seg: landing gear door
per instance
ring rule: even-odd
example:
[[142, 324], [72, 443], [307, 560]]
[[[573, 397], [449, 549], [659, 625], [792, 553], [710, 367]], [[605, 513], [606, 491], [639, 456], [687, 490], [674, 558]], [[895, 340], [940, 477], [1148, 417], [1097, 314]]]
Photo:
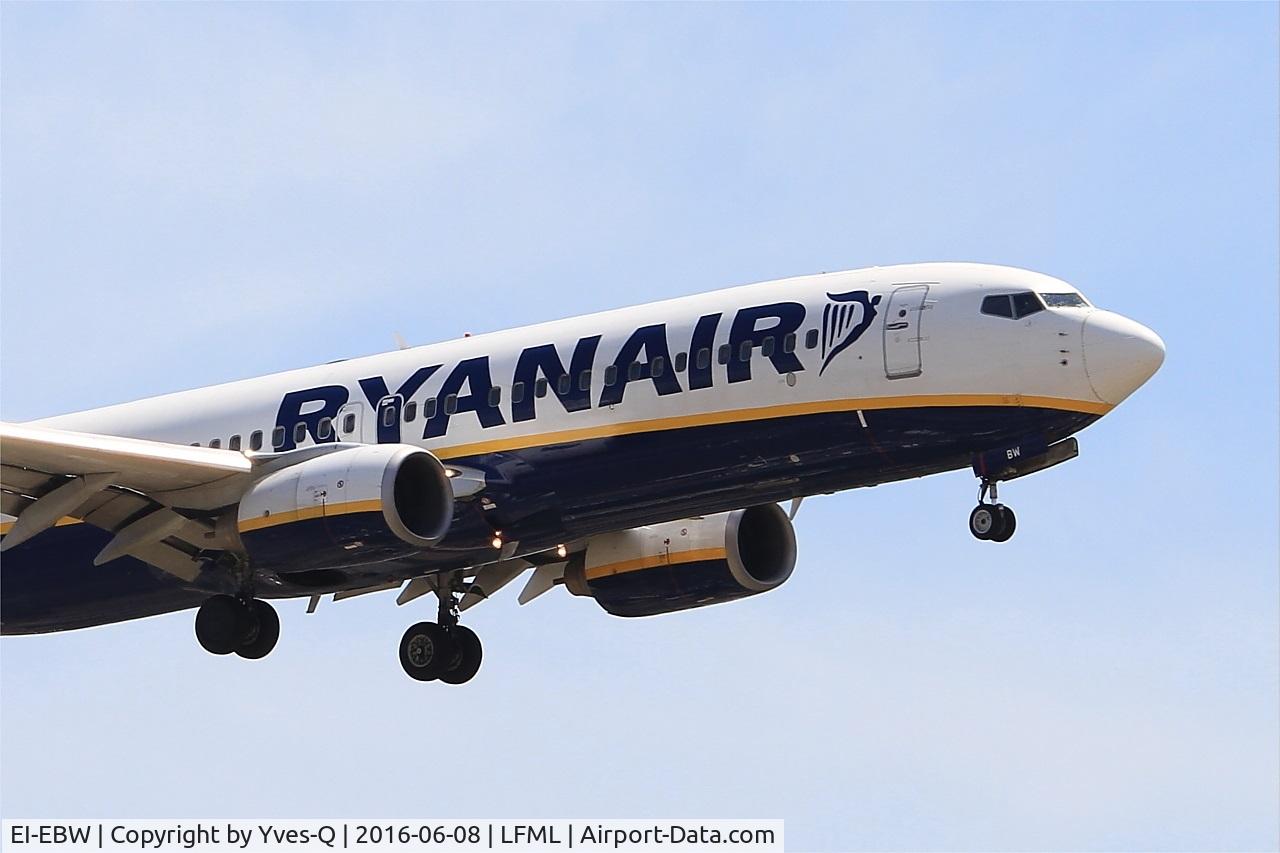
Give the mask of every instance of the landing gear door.
[[929, 286], [923, 284], [898, 287], [893, 292], [884, 315], [883, 342], [886, 375], [889, 380], [919, 376], [922, 372], [921, 341], [921, 317]]
[[340, 407], [336, 420], [337, 437], [340, 442], [365, 443], [371, 443], [364, 433], [366, 428], [363, 403], [353, 402]]

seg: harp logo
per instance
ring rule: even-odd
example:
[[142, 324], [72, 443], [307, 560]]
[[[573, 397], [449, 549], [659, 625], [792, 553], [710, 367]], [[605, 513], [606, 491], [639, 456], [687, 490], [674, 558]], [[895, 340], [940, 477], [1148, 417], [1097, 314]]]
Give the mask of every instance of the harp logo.
[[845, 293], [827, 294], [829, 301], [823, 310], [821, 343], [823, 361], [819, 372], [820, 376], [834, 358], [858, 340], [871, 325], [877, 314], [877, 307], [882, 297], [878, 295], [871, 297], [865, 289]]

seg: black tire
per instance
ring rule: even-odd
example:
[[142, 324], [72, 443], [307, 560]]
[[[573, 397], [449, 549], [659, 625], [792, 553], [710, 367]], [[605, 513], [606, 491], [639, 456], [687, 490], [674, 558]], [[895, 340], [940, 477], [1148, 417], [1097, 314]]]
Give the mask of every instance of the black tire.
[[482, 644], [477, 635], [468, 628], [458, 625], [452, 629], [451, 636], [455, 649], [448, 665], [439, 676], [440, 681], [453, 685], [461, 684], [470, 680], [478, 673], [482, 660]]
[[253, 600], [249, 605], [251, 616], [249, 630], [242, 637], [240, 645], [235, 649], [235, 653], [243, 658], [253, 660], [263, 658], [273, 650], [279, 638], [280, 630], [280, 623], [277, 611], [265, 601]]
[[1002, 505], [997, 505], [999, 523], [998, 528], [990, 537], [991, 541], [1000, 542], [1008, 541], [1012, 536], [1016, 529], [1016, 517], [1010, 508]]
[[995, 507], [988, 504], [980, 504], [972, 510], [969, 519], [969, 528], [972, 535], [979, 540], [988, 540], [992, 538], [993, 531], [997, 531], [1000, 524], [1000, 516]]
[[409, 676], [420, 681], [428, 681], [436, 679], [449, 664], [454, 654], [454, 645], [447, 631], [436, 623], [430, 622], [420, 622], [410, 627], [404, 634], [400, 643], [399, 656], [402, 667]]
[[248, 622], [248, 612], [241, 602], [229, 595], [215, 595], [206, 600], [198, 610], [195, 620], [195, 632], [199, 643], [207, 651], [216, 655], [225, 655], [235, 651], [241, 642]]

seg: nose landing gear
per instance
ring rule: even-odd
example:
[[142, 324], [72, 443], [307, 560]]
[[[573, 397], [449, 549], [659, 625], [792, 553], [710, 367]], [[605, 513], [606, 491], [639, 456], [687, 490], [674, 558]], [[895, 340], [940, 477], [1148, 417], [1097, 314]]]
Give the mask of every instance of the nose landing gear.
[[480, 668], [482, 657], [482, 644], [474, 632], [458, 623], [458, 601], [457, 592], [438, 586], [439, 605], [438, 622], [420, 622], [410, 627], [402, 637], [399, 649], [400, 662], [406, 674], [418, 681], [438, 680], [447, 684], [462, 684], [474, 677]]
[[[1004, 542], [1011, 538], [1016, 528], [1016, 518], [1011, 508], [998, 503], [997, 486], [995, 481], [983, 480], [979, 494], [979, 503], [972, 511], [969, 518], [969, 528], [972, 535], [979, 540], [1000, 542]], [[986, 502], [989, 493], [991, 503]]]

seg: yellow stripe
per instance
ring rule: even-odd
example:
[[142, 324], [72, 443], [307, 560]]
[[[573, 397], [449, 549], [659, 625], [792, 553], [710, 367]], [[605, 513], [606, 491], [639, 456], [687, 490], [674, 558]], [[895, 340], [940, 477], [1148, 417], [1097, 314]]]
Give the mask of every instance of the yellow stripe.
[[851, 399], [798, 403], [619, 423], [450, 446], [433, 450], [438, 459], [447, 459], [593, 439], [691, 427], [743, 422], [800, 415], [903, 408], [985, 406], [1008, 407], [1034, 407], [1102, 415], [1114, 407], [1105, 403], [1072, 399], [1022, 395], [976, 394], [948, 394]]
[[247, 532], [269, 527], [327, 516], [333, 516], [365, 512], [380, 512], [382, 508], [382, 501], [377, 499], [318, 505], [287, 512], [240, 521], [238, 527], [241, 532]]
[[[952, 394], [948, 395], [922, 395], [818, 401], [627, 422], [456, 445], [433, 450], [438, 459], [449, 459], [488, 453], [673, 429], [743, 422], [800, 415], [902, 408], [982, 406], [1011, 407], [1032, 407], [1104, 415], [1114, 407], [1102, 402], [1027, 395]], [[242, 522], [239, 530], [248, 531], [320, 516], [323, 511], [317, 507], [297, 512]], [[329, 515], [378, 510], [382, 505], [376, 500], [329, 506]], [[14, 522], [0, 523], [0, 534], [7, 533]], [[67, 516], [58, 522], [57, 526], [80, 522]]]
[[588, 580], [650, 568], [662, 565], [672, 565], [727, 558], [727, 551], [723, 548], [710, 548], [670, 554], [666, 553], [591, 567], [586, 570], [585, 575]]
[[[81, 520], [68, 516], [64, 516], [55, 523], [55, 527], [77, 524], [81, 523]], [[7, 534], [17, 521], [0, 522], [0, 535]]]

